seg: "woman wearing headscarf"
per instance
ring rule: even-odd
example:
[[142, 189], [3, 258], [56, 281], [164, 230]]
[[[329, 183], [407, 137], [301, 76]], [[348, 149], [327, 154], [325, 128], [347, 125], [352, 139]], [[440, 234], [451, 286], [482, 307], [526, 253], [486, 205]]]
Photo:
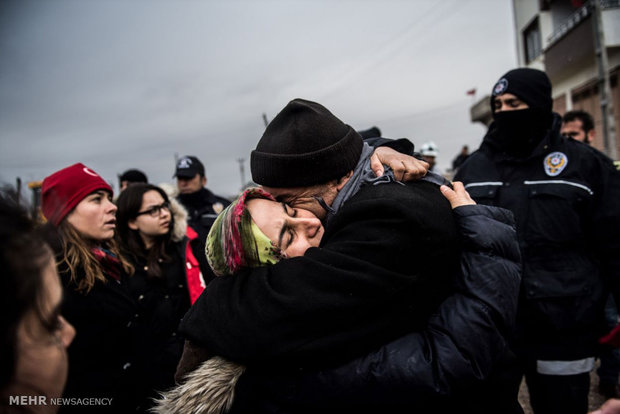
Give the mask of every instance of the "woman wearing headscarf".
[[[245, 191], [217, 217], [207, 237], [205, 253], [215, 276], [232, 275], [242, 269], [272, 265], [283, 259], [300, 256], [310, 247], [318, 247], [324, 230], [320, 220], [313, 214], [306, 210], [292, 208], [283, 203], [277, 202], [271, 194], [259, 188], [250, 188]], [[157, 412], [180, 412], [187, 408], [190, 412], [197, 408], [192, 405], [199, 401], [204, 413], [217, 413], [227, 411], [232, 404], [235, 384], [240, 376], [245, 370], [244, 366], [207, 353], [205, 349], [191, 348], [198, 353], [182, 363], [195, 365], [204, 360], [203, 365], [184, 380], [182, 384], [166, 393], [158, 403]], [[127, 192], [137, 188], [134, 186], [123, 193], [119, 199], [119, 226], [122, 228], [122, 199]], [[168, 214], [162, 220], [166, 222]], [[122, 229], [118, 233], [122, 236]]]

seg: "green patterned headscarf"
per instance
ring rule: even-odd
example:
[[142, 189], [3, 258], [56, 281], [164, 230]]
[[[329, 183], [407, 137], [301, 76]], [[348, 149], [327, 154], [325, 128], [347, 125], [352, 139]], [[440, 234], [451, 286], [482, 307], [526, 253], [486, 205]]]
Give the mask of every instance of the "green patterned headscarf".
[[218, 215], [207, 237], [205, 252], [210, 266], [217, 276], [232, 274], [243, 268], [248, 268], [264, 266], [276, 263], [286, 255], [259, 229], [252, 219], [247, 207], [247, 201], [253, 198], [260, 198], [275, 201], [273, 196], [260, 188], [248, 188], [237, 199]]

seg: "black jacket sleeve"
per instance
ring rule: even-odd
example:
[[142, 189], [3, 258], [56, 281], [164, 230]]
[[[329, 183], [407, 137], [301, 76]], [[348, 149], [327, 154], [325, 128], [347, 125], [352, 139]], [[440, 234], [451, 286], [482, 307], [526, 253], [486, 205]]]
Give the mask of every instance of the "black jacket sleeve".
[[506, 210], [480, 205], [458, 207], [455, 212], [466, 250], [462, 257], [462, 274], [458, 281], [458, 292], [445, 300], [423, 331], [406, 335], [365, 356], [333, 369], [310, 372], [297, 372], [275, 375], [272, 371], [248, 369], [238, 388], [237, 397], [242, 405], [253, 398], [244, 398], [244, 392], [250, 382], [254, 397], [261, 401], [260, 406], [287, 406], [297, 413], [296, 406], [311, 410], [321, 408], [382, 407], [381, 411], [390, 406], [424, 406], [427, 400], [453, 394], [462, 385], [486, 378], [507, 350], [507, 340], [514, 328], [520, 279], [520, 255], [511, 213]]

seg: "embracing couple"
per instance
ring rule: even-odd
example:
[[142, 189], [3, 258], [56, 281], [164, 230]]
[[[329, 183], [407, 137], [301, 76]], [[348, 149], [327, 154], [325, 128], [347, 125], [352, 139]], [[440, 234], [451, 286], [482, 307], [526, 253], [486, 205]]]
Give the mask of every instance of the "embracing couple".
[[[522, 412], [515, 396], [505, 392], [515, 379], [503, 375], [503, 367], [513, 362], [508, 345], [513, 331], [520, 277], [520, 257], [511, 213], [498, 208], [476, 205], [458, 182], [452, 188], [439, 177], [427, 172], [424, 164], [409, 155], [414, 151], [408, 140], [393, 141], [377, 138], [364, 142], [359, 134], [318, 103], [297, 99], [290, 102], [269, 125], [251, 157], [252, 179], [263, 187], [246, 191], [218, 217], [207, 240], [207, 258], [217, 276], [182, 320], [180, 331], [188, 340], [176, 374], [180, 385], [166, 393], [158, 408], [160, 412], [365, 412], [457, 411], [462, 412]], [[397, 180], [422, 178], [404, 183]]]

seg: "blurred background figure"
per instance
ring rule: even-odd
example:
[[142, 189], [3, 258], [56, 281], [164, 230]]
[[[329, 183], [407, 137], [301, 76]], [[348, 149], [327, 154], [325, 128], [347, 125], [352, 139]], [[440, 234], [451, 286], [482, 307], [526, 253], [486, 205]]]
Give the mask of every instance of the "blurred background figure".
[[452, 162], [452, 167], [453, 173], [457, 173], [456, 172], [461, 165], [466, 161], [469, 156], [469, 150], [467, 145], [464, 145], [462, 148], [460, 153], [456, 156]]
[[9, 403], [9, 396], [45, 397], [46, 403], [51, 398], [60, 397], [66, 382], [68, 369], [67, 349], [76, 334], [73, 326], [64, 319], [60, 312], [62, 291], [52, 250], [34, 230], [34, 224], [29, 218], [26, 211], [20, 208], [6, 192], [1, 192], [0, 197], [0, 284], [1, 343], [0, 348], [0, 412], [56, 412], [59, 407], [52, 405], [34, 405], [22, 406]]
[[592, 116], [588, 113], [582, 110], [573, 110], [565, 113], [562, 120], [563, 122], [561, 130], [561, 134], [568, 137], [588, 144], [592, 144], [595, 136], [594, 122]]
[[420, 153], [424, 161], [429, 162], [429, 171], [432, 171], [436, 173], [440, 173], [436, 165], [436, 159], [438, 155], [439, 151], [437, 146], [434, 142], [430, 141], [425, 143], [421, 146]]
[[119, 176], [119, 193], [126, 189], [130, 185], [136, 183], [148, 183], [147, 176], [141, 171], [137, 169], [129, 169]]

